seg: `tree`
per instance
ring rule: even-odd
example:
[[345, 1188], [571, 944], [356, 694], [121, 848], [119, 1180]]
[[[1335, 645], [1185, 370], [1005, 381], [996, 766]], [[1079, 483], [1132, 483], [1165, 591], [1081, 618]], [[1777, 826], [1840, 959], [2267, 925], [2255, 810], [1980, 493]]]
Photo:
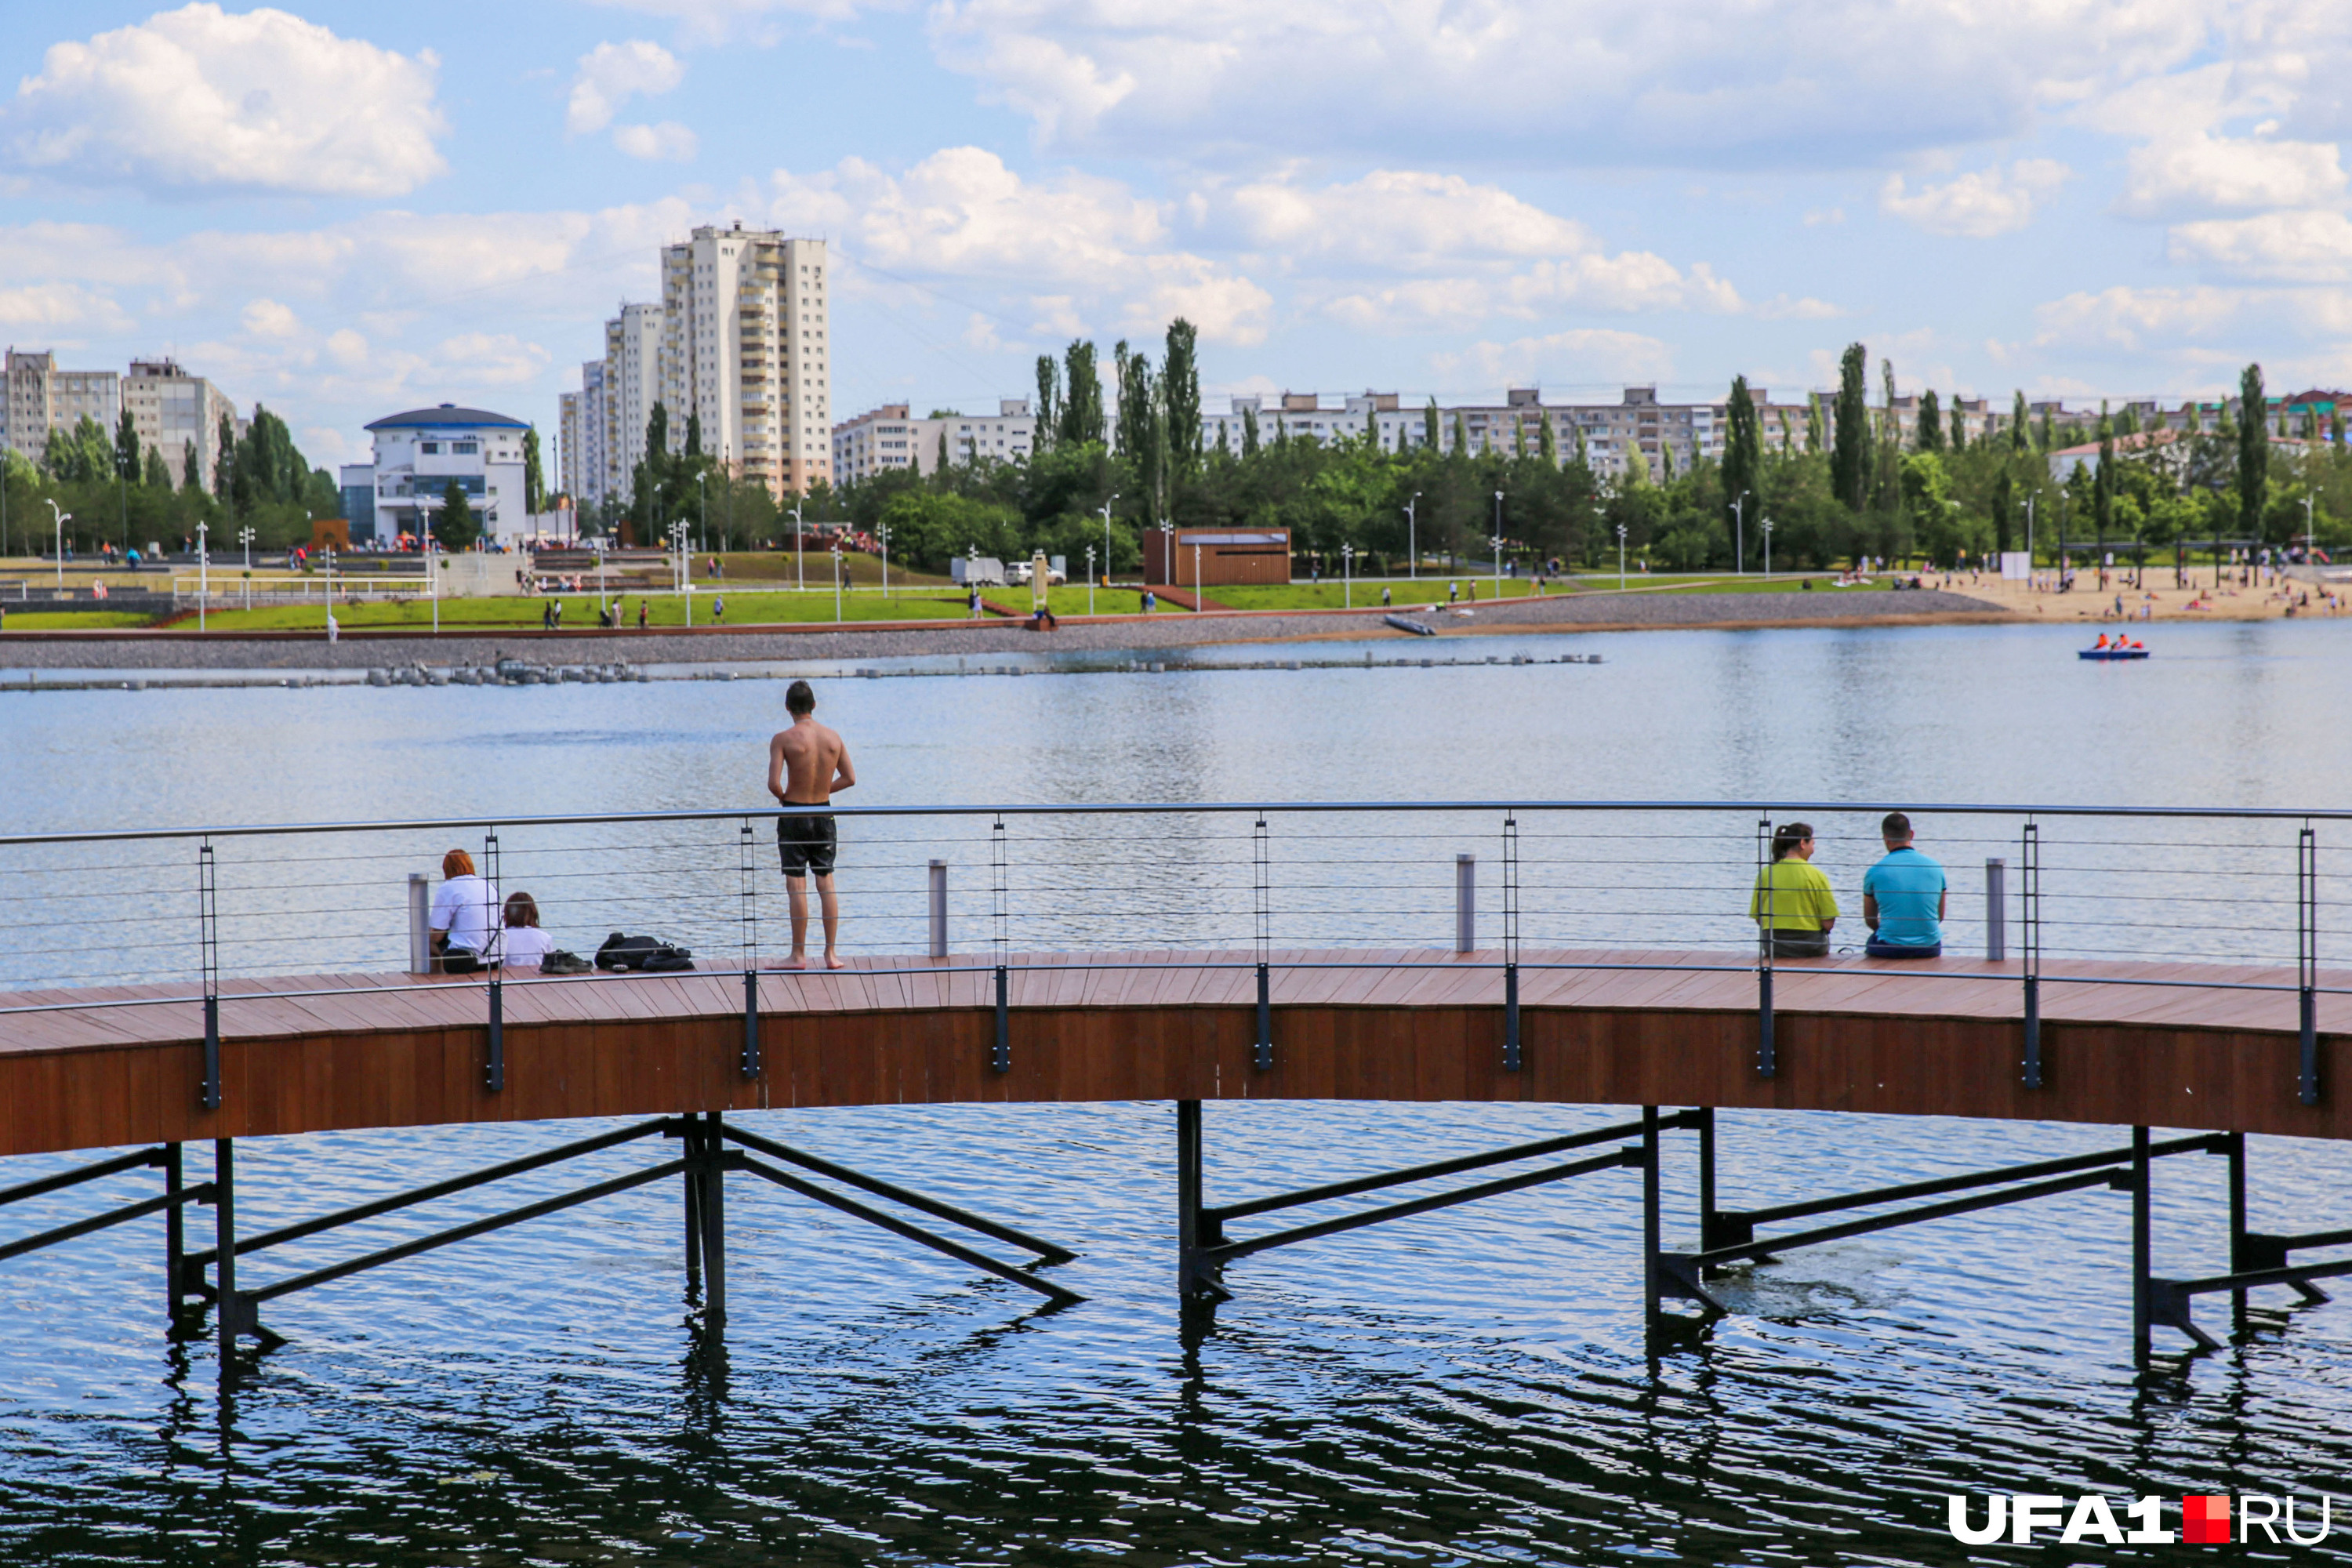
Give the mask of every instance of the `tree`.
[[1872, 439], [1866, 397], [1866, 348], [1860, 342], [1850, 344], [1842, 356], [1840, 387], [1835, 402], [1832, 460], [1832, 489], [1836, 498], [1857, 515], [1866, 505], [1871, 470]]
[[1033, 450], [1042, 453], [1051, 447], [1060, 422], [1059, 366], [1051, 354], [1037, 355], [1035, 368], [1037, 396], [1034, 426]]
[[1424, 413], [1424, 447], [1432, 452], [1437, 451], [1440, 442], [1440, 416], [1436, 400], [1433, 395], [1428, 401]]
[[539, 437], [535, 426], [527, 430], [523, 442], [524, 464], [524, 504], [527, 514], [536, 515], [544, 510], [544, 480]]
[[142, 473], [142, 453], [132, 412], [127, 405], [121, 409], [114, 437], [113, 470], [117, 478], [126, 484], [139, 480]]
[[1924, 452], [1939, 452], [1944, 445], [1939, 396], [1933, 388], [1927, 388], [1921, 395], [1918, 411], [1916, 436], [1916, 449]]
[[2114, 527], [2116, 482], [2115, 452], [2116, 429], [2103, 400], [2098, 426], [2098, 460], [2093, 486], [2093, 502], [2095, 541], [2103, 563], [2105, 539]]
[[232, 483], [236, 440], [234, 421], [231, 416], [226, 413], [221, 416], [218, 427], [213, 479], [214, 495], [225, 502], [233, 502]]
[[1260, 435], [1256, 411], [1253, 406], [1243, 409], [1243, 428], [1242, 457], [1245, 462], [1256, 458], [1260, 450]]
[[2260, 538], [2267, 493], [2270, 448], [2267, 415], [2268, 405], [2260, 364], [2250, 363], [2241, 376], [2237, 480], [2240, 529], [2248, 539]]
[[2012, 450], [2021, 454], [2030, 450], [2032, 443], [2030, 414], [2026, 399], [2021, 388], [2014, 391], [2011, 418], [2011, 441]]
[[203, 477], [199, 461], [197, 443], [192, 439], [184, 447], [182, 490], [184, 494], [194, 495], [202, 490]]
[[1106, 428], [1100, 383], [1097, 369], [1095, 346], [1090, 341], [1074, 340], [1066, 350], [1066, 395], [1056, 438], [1059, 443], [1073, 445], [1104, 442]]
[[1160, 381], [1167, 434], [1166, 446], [1170, 465], [1179, 480], [1189, 480], [1198, 469], [1202, 450], [1201, 424], [1202, 420], [1196, 328], [1181, 317], [1171, 321], [1167, 331]]
[[1998, 475], [1992, 494], [1990, 510], [1994, 527], [1996, 552], [2008, 553], [2011, 548], [2011, 512], [2015, 476], [2005, 466]]
[[1808, 394], [1807, 424], [1805, 452], [1817, 455], [1823, 451], [1824, 444], [1823, 416], [1820, 395], [1816, 392]]
[[148, 448], [140, 481], [145, 488], [168, 494], [172, 488], [168, 468], [158, 447], [151, 445]]
[[689, 409], [682, 456], [690, 460], [703, 456], [702, 435], [698, 409]]
[[433, 526], [434, 536], [443, 550], [463, 551], [470, 548], [479, 538], [480, 530], [465, 489], [457, 479], [451, 478], [444, 489], [441, 508]]
[[1757, 496], [1762, 468], [1760, 431], [1752, 395], [1744, 375], [1734, 378], [1727, 409], [1727, 430], [1722, 465], [1725, 523], [1736, 526], [1735, 513], [1738, 511], [1742, 498]]

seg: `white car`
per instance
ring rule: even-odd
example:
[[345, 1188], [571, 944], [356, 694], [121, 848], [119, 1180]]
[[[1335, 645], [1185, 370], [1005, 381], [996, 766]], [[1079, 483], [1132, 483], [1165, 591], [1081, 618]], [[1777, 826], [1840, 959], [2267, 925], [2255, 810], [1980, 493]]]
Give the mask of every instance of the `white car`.
[[1016, 561], [1007, 565], [1004, 570], [1004, 579], [1007, 584], [1013, 585], [1027, 584], [1032, 580], [1033, 571], [1031, 563], [1024, 561]]

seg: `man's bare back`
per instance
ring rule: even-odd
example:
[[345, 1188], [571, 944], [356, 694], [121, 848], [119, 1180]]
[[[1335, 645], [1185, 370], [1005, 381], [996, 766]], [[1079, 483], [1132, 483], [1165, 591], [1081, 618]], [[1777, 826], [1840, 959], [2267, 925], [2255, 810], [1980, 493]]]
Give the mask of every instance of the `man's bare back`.
[[821, 805], [828, 804], [833, 794], [854, 786], [856, 779], [844, 741], [835, 730], [814, 720], [813, 714], [800, 716], [791, 727], [771, 738], [768, 789], [781, 803], [789, 805]]

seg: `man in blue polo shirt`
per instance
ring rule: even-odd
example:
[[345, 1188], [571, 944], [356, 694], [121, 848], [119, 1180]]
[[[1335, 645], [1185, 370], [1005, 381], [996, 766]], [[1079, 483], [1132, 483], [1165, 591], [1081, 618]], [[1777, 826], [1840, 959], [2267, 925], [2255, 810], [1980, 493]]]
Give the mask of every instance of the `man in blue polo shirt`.
[[1888, 854], [1867, 871], [1864, 882], [1864, 917], [1871, 933], [1865, 944], [1865, 955], [1880, 958], [1929, 958], [1940, 956], [1941, 924], [1948, 909], [1948, 886], [1943, 866], [1912, 847], [1913, 830], [1906, 815], [1896, 811], [1884, 817], [1881, 835]]

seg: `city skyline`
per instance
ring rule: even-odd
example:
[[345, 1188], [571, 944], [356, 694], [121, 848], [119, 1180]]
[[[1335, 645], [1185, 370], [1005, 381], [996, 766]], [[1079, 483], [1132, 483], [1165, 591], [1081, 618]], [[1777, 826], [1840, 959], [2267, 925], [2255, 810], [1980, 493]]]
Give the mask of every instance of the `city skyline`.
[[368, 418], [442, 400], [507, 409], [555, 434], [558, 405], [622, 300], [660, 300], [660, 247], [732, 221], [827, 241], [840, 279], [832, 310], [834, 422], [897, 401], [982, 411], [1030, 389], [1029, 363], [1076, 336], [1151, 342], [1174, 314], [1197, 322], [1210, 395], [1375, 386], [1447, 404], [1497, 400], [1511, 384], [1585, 400], [1654, 381], [1667, 398], [1717, 396], [1735, 374], [1790, 393], [1832, 385], [1836, 352], [1853, 340], [1894, 362], [1902, 388], [1994, 398], [2213, 397], [2258, 359], [2279, 387], [2341, 384], [2352, 372], [2352, 244], [2336, 106], [2321, 90], [2347, 47], [2321, 22], [2271, 5], [1987, 7], [1963, 20], [1895, 5], [1685, 17], [1613, 5], [1567, 16], [1308, 5], [1275, 19], [1228, 6], [1112, 25], [1076, 0], [978, 0], [922, 14], [889, 5], [698, 0], [518, 6], [488, 41], [472, 14], [434, 0], [393, 16], [337, 3], [268, 11], [25, 3], [3, 55], [16, 87], [0, 100], [0, 337], [79, 366], [174, 356], [237, 400], [283, 410], [320, 465], [360, 457]]

